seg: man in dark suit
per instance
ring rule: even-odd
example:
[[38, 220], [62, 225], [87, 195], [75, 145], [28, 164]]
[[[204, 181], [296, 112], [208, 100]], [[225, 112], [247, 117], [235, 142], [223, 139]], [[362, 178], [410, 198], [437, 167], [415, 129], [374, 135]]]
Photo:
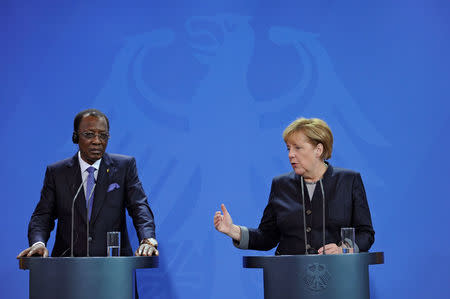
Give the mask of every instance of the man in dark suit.
[[[136, 163], [134, 157], [105, 153], [109, 137], [109, 120], [103, 113], [95, 109], [89, 109], [78, 113], [74, 120], [73, 142], [79, 145], [79, 152], [72, 157], [55, 163], [47, 167], [44, 183], [41, 193], [41, 197], [30, 220], [28, 231], [29, 247], [20, 253], [18, 257], [38, 255], [48, 257], [48, 251], [45, 245], [55, 225], [55, 220], [58, 220], [56, 236], [52, 256], [71, 256], [72, 208], [73, 199], [80, 187], [81, 191], [75, 199], [74, 220], [74, 245], [73, 252], [74, 256], [87, 256], [87, 238], [89, 243], [89, 256], [105, 256], [107, 252], [106, 247], [106, 233], [112, 231], [121, 231], [121, 255], [129, 256], [133, 254], [128, 235], [126, 223], [126, 208], [132, 219], [141, 244], [134, 254], [140, 256], [158, 255], [157, 242], [155, 238], [155, 227], [153, 214], [148, 204], [147, 199], [137, 174]], [[89, 223], [89, 237], [87, 237], [87, 223]]]

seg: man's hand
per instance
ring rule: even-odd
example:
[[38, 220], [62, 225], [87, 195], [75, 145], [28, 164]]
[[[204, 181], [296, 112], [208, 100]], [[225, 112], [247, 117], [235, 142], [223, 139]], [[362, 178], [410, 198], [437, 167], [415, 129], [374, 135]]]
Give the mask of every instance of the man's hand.
[[333, 243], [329, 243], [331, 244], [326, 244], [324, 247], [319, 248], [318, 253], [320, 255], [322, 255], [324, 252], [324, 248], [325, 246], [325, 254], [341, 254], [342, 252], [342, 248]]
[[37, 242], [39, 243], [32, 244], [34, 245], [20, 252], [16, 259], [18, 259], [22, 257], [30, 257], [36, 255], [44, 257], [48, 257], [49, 253], [49, 252], [45, 246], [42, 242]]
[[148, 239], [143, 239], [138, 249], [136, 250], [135, 255], [136, 256], [159, 256], [159, 252], [157, 249], [158, 244], [156, 240], [152, 238]]

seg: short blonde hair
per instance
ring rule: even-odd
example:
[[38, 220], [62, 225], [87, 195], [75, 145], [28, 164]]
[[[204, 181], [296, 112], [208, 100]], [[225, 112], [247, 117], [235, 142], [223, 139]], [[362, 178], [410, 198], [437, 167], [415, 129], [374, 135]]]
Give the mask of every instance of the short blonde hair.
[[312, 118], [308, 119], [303, 117], [297, 119], [290, 124], [283, 132], [283, 138], [285, 142], [295, 133], [300, 131], [304, 133], [309, 140], [309, 143], [316, 147], [319, 143], [323, 145], [323, 151], [321, 157], [323, 160], [327, 160], [331, 158], [332, 151], [333, 145], [333, 136], [331, 131], [329, 127], [326, 122], [320, 119], [316, 118]]

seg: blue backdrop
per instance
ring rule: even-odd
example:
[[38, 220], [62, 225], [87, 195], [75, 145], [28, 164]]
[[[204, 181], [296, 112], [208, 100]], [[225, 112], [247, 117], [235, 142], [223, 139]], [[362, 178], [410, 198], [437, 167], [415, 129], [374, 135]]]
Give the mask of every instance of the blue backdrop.
[[[221, 203], [225, 203], [236, 223], [256, 227], [267, 201], [272, 177], [291, 170], [281, 132], [291, 121], [300, 116], [324, 118], [333, 130], [336, 142], [331, 164], [361, 172], [366, 188], [377, 240], [371, 250], [385, 252], [386, 264], [371, 267], [371, 298], [448, 298], [450, 294], [448, 168], [450, 113], [448, 101], [450, 81], [450, 4], [446, 1], [332, 1], [230, 1], [2, 1], [0, 5], [0, 102], [2, 115], [0, 119], [2, 196], [0, 293], [2, 298], [28, 298], [28, 273], [19, 269], [15, 256], [27, 246], [27, 224], [39, 197], [46, 165], [74, 154], [77, 148], [71, 142], [73, 116], [81, 109], [95, 107], [107, 113], [111, 122], [111, 138], [108, 151], [137, 157], [139, 174], [155, 214], [162, 266], [157, 270], [143, 270], [138, 273], [142, 298], [263, 298], [261, 271], [242, 268], [242, 255], [270, 254], [274, 252], [241, 251], [233, 247], [230, 240], [213, 229], [212, 218]], [[138, 242], [131, 224], [132, 243], [136, 246]]]

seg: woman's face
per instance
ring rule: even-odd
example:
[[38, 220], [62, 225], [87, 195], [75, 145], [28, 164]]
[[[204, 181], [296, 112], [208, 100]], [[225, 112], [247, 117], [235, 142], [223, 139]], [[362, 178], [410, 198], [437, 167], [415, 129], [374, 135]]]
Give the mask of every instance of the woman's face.
[[323, 163], [320, 157], [322, 150], [321, 145], [314, 146], [310, 143], [306, 135], [303, 132], [299, 131], [294, 133], [287, 139], [286, 143], [288, 152], [288, 156], [291, 164], [295, 173], [302, 176], [306, 178], [310, 178], [314, 174], [317, 167]]

